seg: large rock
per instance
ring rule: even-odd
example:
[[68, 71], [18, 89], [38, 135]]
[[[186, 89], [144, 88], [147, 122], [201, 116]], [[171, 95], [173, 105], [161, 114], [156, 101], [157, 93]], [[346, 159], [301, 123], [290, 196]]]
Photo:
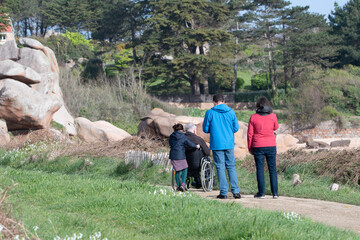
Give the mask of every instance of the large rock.
[[0, 119], [0, 129], [1, 129], [6, 132], [8, 131], [7, 124], [6, 126], [6, 122]]
[[70, 135], [70, 136], [74, 136], [77, 135], [77, 132], [75, 127], [74, 118], [70, 115], [65, 106], [66, 105], [62, 105], [60, 109], [56, 112], [54, 114], [52, 119], [56, 122], [64, 126], [66, 133]]
[[41, 77], [37, 72], [30, 68], [22, 65], [18, 63], [11, 60], [3, 60], [5, 61], [0, 61], [0, 79], [9, 78], [17, 80], [26, 84], [35, 84], [40, 82], [41, 78]]
[[0, 121], [0, 146], [3, 146], [10, 142], [10, 134], [9, 136], [8, 131], [7, 126], [5, 121], [1, 120]]
[[26, 47], [28, 47], [39, 50], [43, 50], [44, 48], [44, 46], [38, 41], [34, 39], [28, 38], [20, 38], [18, 41], [20, 45], [22, 45]]
[[290, 149], [296, 148], [295, 147], [299, 140], [291, 135], [287, 134], [277, 134], [276, 137], [277, 151], [278, 153], [282, 153], [287, 151]]
[[15, 40], [9, 40], [11, 41], [7, 41], [2, 45], [0, 45], [0, 61], [7, 60], [17, 60], [19, 57], [19, 50], [16, 44]]
[[105, 121], [101, 121], [93, 122], [85, 118], [80, 117], [75, 119], [75, 124], [77, 132], [78, 137], [82, 140], [86, 142], [96, 142], [100, 141], [105, 142], [109, 142], [120, 141], [128, 137], [131, 137], [131, 135], [125, 131]]
[[[165, 112], [161, 109], [156, 108], [152, 110], [147, 116], [143, 118], [139, 125], [138, 130], [138, 135], [142, 136], [155, 137], [169, 137], [173, 131], [172, 126], [176, 123], [186, 124], [187, 123], [192, 123], [196, 125], [197, 129], [197, 135], [204, 139], [208, 144], [210, 141], [210, 135], [203, 132], [202, 128], [203, 118], [198, 117], [178, 116]], [[241, 122], [239, 120], [239, 131], [235, 135], [235, 146], [234, 150], [236, 158], [242, 158], [248, 153], [247, 148], [247, 123]]]
[[45, 54], [43, 51], [25, 47], [20, 49], [20, 53], [18, 63], [31, 68], [38, 72], [39, 73], [45, 73], [52, 72], [51, 63], [49, 59]]
[[4, 130], [0, 128], [0, 146], [4, 146], [10, 142], [10, 136], [7, 131], [4, 131]]
[[24, 129], [37, 129], [49, 127], [53, 114], [61, 107], [61, 103], [55, 99], [39, 93], [25, 84], [11, 79], [5, 79], [0, 81], [0, 118], [3, 118], [6, 122], [9, 130]]
[[331, 147], [348, 147], [350, 145], [351, 141], [352, 140], [338, 140], [336, 141], [332, 141], [330, 144]]

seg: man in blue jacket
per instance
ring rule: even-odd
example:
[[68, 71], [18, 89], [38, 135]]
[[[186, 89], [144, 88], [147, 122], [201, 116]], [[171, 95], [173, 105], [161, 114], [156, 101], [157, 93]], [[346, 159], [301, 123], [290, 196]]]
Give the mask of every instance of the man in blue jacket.
[[219, 183], [220, 193], [217, 198], [226, 200], [228, 191], [228, 183], [226, 178], [225, 169], [227, 169], [229, 180], [234, 198], [238, 199], [241, 198], [239, 193], [240, 189], [238, 185], [238, 180], [235, 167], [234, 144], [234, 133], [238, 131], [239, 127], [235, 113], [231, 108], [224, 104], [224, 97], [220, 94], [216, 94], [213, 98], [214, 107], [207, 111], [203, 123], [203, 131], [206, 133], [210, 133], [210, 148], [213, 152], [214, 162], [217, 169], [217, 174]]

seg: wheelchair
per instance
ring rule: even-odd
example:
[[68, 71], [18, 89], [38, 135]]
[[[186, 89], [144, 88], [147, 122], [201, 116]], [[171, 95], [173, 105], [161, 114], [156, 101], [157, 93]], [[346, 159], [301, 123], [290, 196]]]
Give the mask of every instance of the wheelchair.
[[[206, 192], [212, 191], [214, 184], [215, 173], [214, 168], [211, 162], [211, 158], [208, 156], [202, 156], [204, 157], [199, 156], [199, 151], [202, 151], [200, 150], [194, 150], [198, 152], [187, 154], [187, 159], [189, 167], [188, 174], [186, 181], [187, 188], [189, 189], [191, 183], [197, 175], [199, 175], [201, 184], [201, 188]], [[175, 191], [178, 187], [176, 183], [175, 176], [176, 171], [173, 168], [171, 171], [171, 184], [174, 191]], [[195, 161], [195, 166], [188, 160], [190, 156], [194, 157], [198, 159], [201, 158], [199, 162]]]

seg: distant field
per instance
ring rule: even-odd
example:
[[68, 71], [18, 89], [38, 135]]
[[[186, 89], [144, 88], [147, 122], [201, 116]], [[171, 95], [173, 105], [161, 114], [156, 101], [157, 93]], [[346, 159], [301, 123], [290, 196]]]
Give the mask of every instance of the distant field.
[[238, 71], [237, 76], [242, 78], [245, 81], [244, 88], [247, 86], [251, 86], [251, 76], [254, 74], [248, 71]]

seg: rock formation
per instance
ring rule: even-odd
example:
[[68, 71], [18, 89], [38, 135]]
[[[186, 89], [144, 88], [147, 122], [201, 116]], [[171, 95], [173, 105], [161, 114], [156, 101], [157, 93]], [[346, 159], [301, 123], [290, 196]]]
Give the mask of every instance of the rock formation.
[[64, 126], [66, 131], [70, 135], [76, 135], [76, 131], [73, 117], [70, 115], [65, 106], [62, 93], [59, 84], [59, 69], [55, 55], [51, 49], [44, 46], [38, 41], [30, 38], [22, 38], [17, 42], [24, 47], [18, 48], [15, 41], [9, 41], [0, 47], [0, 118], [3, 118], [6, 122], [9, 130], [27, 129], [34, 129], [49, 128], [51, 120], [53, 120]]
[[[187, 123], [194, 123], [197, 127], [197, 135], [201, 137], [208, 143], [210, 142], [210, 135], [203, 132], [202, 129], [203, 118], [197, 117], [180, 116], [176, 116], [172, 114], [164, 112], [162, 109], [156, 108], [151, 111], [148, 115], [141, 119], [138, 129], [138, 136], [155, 137], [169, 137], [173, 131], [172, 126], [176, 123], [186, 124]], [[248, 153], [247, 146], [247, 123], [239, 121], [239, 131], [235, 133], [235, 144], [234, 151], [237, 158], [245, 157]], [[298, 140], [290, 135], [288, 134], [278, 134], [276, 138], [279, 143], [278, 149], [279, 147], [280, 152], [284, 152], [289, 149], [294, 148]]]

